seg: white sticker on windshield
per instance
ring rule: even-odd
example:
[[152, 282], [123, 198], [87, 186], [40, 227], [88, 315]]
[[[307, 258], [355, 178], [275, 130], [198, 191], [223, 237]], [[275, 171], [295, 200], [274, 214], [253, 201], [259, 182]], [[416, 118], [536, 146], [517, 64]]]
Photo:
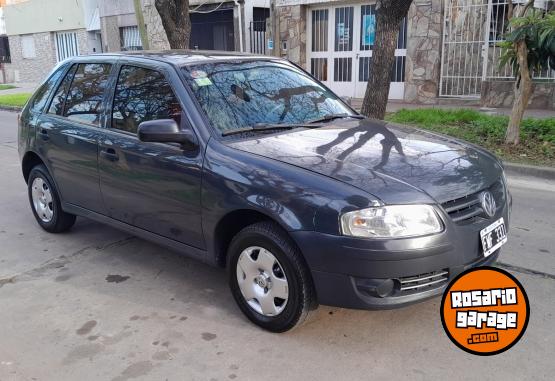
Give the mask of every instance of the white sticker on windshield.
[[191, 73], [191, 77], [195, 79], [198, 78], [202, 78], [207, 77], [207, 73], [205, 71], [199, 70], [193, 70]]
[[194, 79], [196, 85], [199, 86], [205, 86], [212, 85], [212, 81], [209, 78], [205, 77], [203, 78], [198, 78]]

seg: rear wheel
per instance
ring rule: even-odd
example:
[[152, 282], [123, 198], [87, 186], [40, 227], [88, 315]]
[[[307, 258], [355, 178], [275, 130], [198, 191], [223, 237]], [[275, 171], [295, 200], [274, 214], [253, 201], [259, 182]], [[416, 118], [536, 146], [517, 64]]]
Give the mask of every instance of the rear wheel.
[[66, 213], [62, 210], [59, 195], [49, 174], [45, 166], [41, 164], [34, 167], [29, 174], [28, 183], [28, 191], [29, 199], [33, 213], [39, 225], [45, 230], [52, 233], [59, 233], [69, 230], [75, 222], [76, 216]]
[[243, 313], [253, 322], [263, 328], [275, 332], [284, 332], [302, 324], [307, 318], [310, 311], [316, 308], [316, 299], [310, 274], [302, 258], [301, 254], [285, 231], [275, 224], [270, 222], [261, 222], [249, 226], [240, 231], [231, 242], [228, 253], [229, 283], [234, 297]]

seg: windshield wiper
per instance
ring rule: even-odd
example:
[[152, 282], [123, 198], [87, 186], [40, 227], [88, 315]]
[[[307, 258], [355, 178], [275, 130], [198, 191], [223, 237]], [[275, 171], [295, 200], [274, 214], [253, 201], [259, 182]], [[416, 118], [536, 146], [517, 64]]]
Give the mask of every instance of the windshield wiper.
[[313, 119], [307, 122], [307, 123], [311, 124], [314, 123], [318, 123], [325, 122], [341, 118], [343, 118], [365, 119], [363, 115], [340, 113], [342, 114], [332, 114], [326, 115], [320, 118]]
[[314, 128], [319, 127], [311, 122], [309, 123], [293, 123], [289, 124], [283, 123], [272, 124], [270, 123], [258, 123], [252, 126], [234, 129], [222, 132], [222, 136], [226, 136], [244, 133], [249, 132], [256, 132], [263, 131], [284, 129], [303, 128]]

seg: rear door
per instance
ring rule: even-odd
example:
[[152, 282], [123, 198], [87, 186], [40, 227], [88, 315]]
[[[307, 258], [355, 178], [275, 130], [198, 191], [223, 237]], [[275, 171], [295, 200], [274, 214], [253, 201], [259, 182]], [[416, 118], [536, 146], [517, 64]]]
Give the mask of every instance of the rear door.
[[77, 62], [72, 65], [59, 85], [53, 96], [47, 109], [40, 117], [36, 126], [36, 145], [42, 157], [46, 159], [62, 198], [63, 202], [71, 204], [100, 213], [106, 213], [100, 193], [98, 167], [98, 141], [101, 135], [101, 129], [104, 119], [104, 99], [113, 63], [108, 61], [93, 61], [91, 62]]
[[201, 224], [201, 214], [200, 199], [202, 164], [202, 149], [187, 152], [178, 144], [141, 142], [137, 137], [137, 127], [143, 121], [159, 119], [174, 119], [185, 129], [183, 120], [187, 115], [171, 84], [182, 85], [174, 69], [167, 64], [132, 61], [122, 61], [119, 69], [116, 83], [111, 102], [112, 108], [105, 135], [100, 142], [99, 164], [102, 194], [110, 216], [115, 219], [171, 239], [202, 249], [204, 245]]

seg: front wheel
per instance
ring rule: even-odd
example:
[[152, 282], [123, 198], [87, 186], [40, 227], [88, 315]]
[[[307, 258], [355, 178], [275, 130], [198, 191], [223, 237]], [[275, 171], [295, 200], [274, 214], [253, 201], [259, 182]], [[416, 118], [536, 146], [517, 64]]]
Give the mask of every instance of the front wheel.
[[316, 308], [316, 298], [310, 274], [299, 251], [286, 233], [276, 224], [269, 222], [261, 222], [249, 226], [240, 231], [231, 242], [228, 253], [229, 282], [232, 293], [242, 312], [254, 323], [263, 328], [273, 332], [284, 332], [302, 324], [307, 318], [310, 311]]

